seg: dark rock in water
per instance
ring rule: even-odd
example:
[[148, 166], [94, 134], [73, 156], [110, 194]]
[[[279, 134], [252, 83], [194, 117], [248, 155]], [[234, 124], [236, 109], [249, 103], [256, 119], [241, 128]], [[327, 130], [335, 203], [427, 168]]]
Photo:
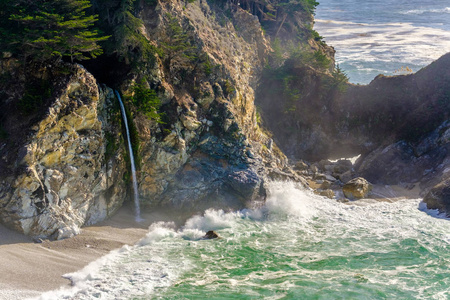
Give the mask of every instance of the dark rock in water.
[[218, 234], [216, 232], [212, 231], [208, 231], [204, 237], [202, 238], [205, 239], [214, 239], [219, 238]]
[[441, 212], [445, 213], [450, 217], [450, 179], [447, 179], [433, 187], [424, 198], [423, 202], [424, 201], [427, 205], [427, 209], [437, 209]]
[[365, 179], [361, 177], [360, 177], [352, 179], [343, 186], [343, 192], [345, 196], [346, 197], [350, 199], [359, 199], [367, 197], [367, 196], [372, 189], [372, 185]]

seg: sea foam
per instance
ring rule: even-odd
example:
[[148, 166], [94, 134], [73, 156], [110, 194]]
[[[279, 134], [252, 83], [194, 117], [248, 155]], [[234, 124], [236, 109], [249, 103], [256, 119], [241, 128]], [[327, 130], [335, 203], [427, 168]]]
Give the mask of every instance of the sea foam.
[[[426, 278], [444, 274], [447, 270], [433, 267], [433, 264], [447, 264], [450, 258], [444, 250], [450, 243], [448, 220], [434, 218], [417, 209], [421, 199], [406, 199], [391, 203], [368, 200], [341, 203], [316, 195], [294, 183], [282, 182], [273, 182], [268, 185], [269, 189], [266, 204], [259, 208], [230, 212], [210, 209], [189, 219], [180, 229], [170, 222], [162, 222], [151, 225], [147, 235], [136, 245], [123, 247], [90, 264], [81, 271], [66, 275], [75, 285], [71, 288], [46, 293], [38, 299], [148, 299], [194, 298], [199, 295], [211, 295], [225, 299], [237, 296], [252, 298], [271, 298], [279, 296], [302, 299], [319, 295], [332, 298], [336, 295], [352, 297], [370, 298], [382, 291], [407, 298], [417, 294], [422, 297], [432, 294], [442, 295], [435, 299], [445, 299], [446, 292]], [[203, 235], [209, 230], [216, 230], [221, 239], [213, 240], [202, 240]], [[428, 275], [424, 277], [417, 275], [417, 271]], [[435, 251], [444, 251], [438, 256], [434, 255]]]
[[446, 8], [434, 9], [414, 9], [400, 12], [401, 14], [410, 15], [419, 15], [427, 13], [450, 13], [450, 7], [444, 7]]

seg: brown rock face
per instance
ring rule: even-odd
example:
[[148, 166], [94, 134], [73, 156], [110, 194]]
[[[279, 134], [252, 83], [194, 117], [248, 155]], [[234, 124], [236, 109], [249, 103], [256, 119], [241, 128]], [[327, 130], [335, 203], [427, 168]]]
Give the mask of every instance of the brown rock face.
[[257, 81], [271, 50], [270, 43], [263, 32], [258, 18], [247, 10], [225, 1], [197, 1], [190, 3], [178, 1], [159, 1], [156, 9], [144, 8], [142, 14], [147, 38], [157, 44], [164, 46], [164, 42], [170, 41], [170, 26], [180, 26], [195, 50], [197, 56], [208, 60], [209, 70], [205, 71], [205, 63], [188, 61], [185, 56], [175, 53], [170, 60], [165, 57], [157, 57], [158, 62], [147, 79], [150, 86], [161, 87], [172, 92], [170, 97], [165, 98], [162, 110], [167, 116], [165, 125], [153, 124], [136, 114], [135, 121], [140, 140], [139, 156], [141, 160], [138, 174], [139, 190], [143, 206], [150, 207], [160, 205], [196, 210], [209, 207], [224, 208], [243, 208], [252, 200], [265, 198], [265, 184], [269, 170], [285, 168], [287, 162], [286, 157], [274, 146], [272, 140], [259, 128], [254, 101]]
[[346, 197], [353, 200], [354, 199], [359, 199], [367, 197], [367, 196], [372, 189], [372, 185], [366, 180], [363, 178], [359, 177], [353, 179], [346, 183], [343, 187], [343, 192], [345, 196]]
[[[125, 194], [125, 183], [121, 180], [126, 166], [123, 158], [122, 139], [115, 123], [114, 100], [111, 90], [99, 88], [93, 76], [80, 66], [70, 66], [70, 75], [59, 79], [58, 95], [51, 98], [46, 113], [37, 117], [31, 130], [18, 136], [10, 136], [7, 141], [1, 148], [2, 165], [7, 166], [0, 175], [0, 220], [4, 224], [28, 235], [60, 239], [70, 237], [78, 233], [81, 225], [99, 222], [116, 211], [122, 204]], [[19, 128], [21, 121], [13, 115], [5, 119], [14, 118]]]
[[445, 213], [450, 217], [450, 179], [447, 179], [432, 188], [425, 197], [423, 201], [427, 204], [427, 209], [437, 209], [441, 212]]

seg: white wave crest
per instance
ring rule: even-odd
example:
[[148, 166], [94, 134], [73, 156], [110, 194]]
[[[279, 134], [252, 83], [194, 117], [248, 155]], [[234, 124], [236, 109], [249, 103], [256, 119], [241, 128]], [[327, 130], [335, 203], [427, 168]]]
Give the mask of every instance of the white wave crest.
[[99, 274], [99, 270], [104, 267], [114, 262], [120, 254], [131, 249], [126, 245], [121, 248], [112, 251], [108, 254], [90, 263], [80, 271], [63, 275], [63, 277], [69, 279], [72, 283], [72, 288], [60, 288], [62, 289], [47, 292], [36, 298], [31, 298], [37, 300], [49, 300], [68, 299], [72, 299], [76, 295], [85, 291], [89, 289], [89, 282], [94, 281], [101, 279], [101, 275]]
[[313, 205], [314, 199], [319, 197], [291, 182], [274, 182], [269, 184], [269, 195], [266, 201], [265, 208], [272, 214], [284, 214], [297, 217], [306, 218], [311, 218], [316, 214], [316, 210]]
[[450, 7], [444, 7], [446, 8], [436, 9], [416, 9], [400, 12], [401, 14], [408, 15], [419, 15], [427, 13], [450, 13]]
[[176, 234], [174, 227], [175, 229], [175, 224], [172, 222], [158, 222], [153, 224], [149, 227], [149, 231], [145, 237], [138, 242], [138, 245], [141, 246], [148, 245], [161, 240], [166, 237], [171, 236], [175, 236]]
[[184, 227], [186, 229], [195, 229], [203, 231], [216, 230], [227, 228], [232, 226], [236, 219], [242, 217], [242, 213], [238, 212], [227, 213], [222, 210], [217, 210], [209, 209], [205, 211], [204, 216], [195, 216], [187, 220]]

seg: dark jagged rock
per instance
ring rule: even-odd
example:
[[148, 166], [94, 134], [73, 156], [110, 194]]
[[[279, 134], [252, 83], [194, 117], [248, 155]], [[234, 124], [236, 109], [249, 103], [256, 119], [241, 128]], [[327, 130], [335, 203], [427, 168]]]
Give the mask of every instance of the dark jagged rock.
[[208, 231], [203, 238], [204, 239], [214, 239], [219, 238], [219, 236], [216, 232], [212, 231]]
[[450, 178], [438, 184], [431, 189], [424, 198], [423, 200], [427, 205], [427, 209], [437, 209], [441, 212], [444, 213], [448, 216], [450, 216]]

